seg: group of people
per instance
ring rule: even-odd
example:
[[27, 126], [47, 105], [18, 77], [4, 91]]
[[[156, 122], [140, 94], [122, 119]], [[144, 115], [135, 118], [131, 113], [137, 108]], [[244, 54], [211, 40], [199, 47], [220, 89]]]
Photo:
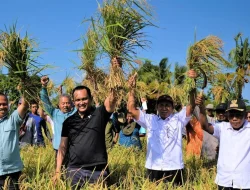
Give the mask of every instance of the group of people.
[[[179, 111], [175, 111], [175, 101], [168, 95], [163, 95], [158, 98], [156, 104], [157, 114], [149, 114], [143, 109], [138, 108], [135, 89], [136, 85], [136, 75], [129, 78], [129, 91], [126, 112], [114, 113], [117, 102], [117, 94], [112, 88], [102, 106], [93, 106], [93, 101], [90, 89], [86, 86], [78, 86], [74, 88], [71, 95], [60, 94], [58, 108], [53, 107], [48, 97], [47, 86], [49, 80], [46, 76], [41, 78], [42, 89], [40, 95], [44, 110], [51, 118], [53, 122], [53, 138], [52, 143], [55, 151], [56, 163], [55, 175], [53, 179], [55, 183], [61, 178], [62, 165], [66, 166], [66, 179], [70, 180], [72, 188], [80, 188], [86, 183], [96, 183], [100, 178], [108, 179], [109, 173], [107, 148], [112, 148], [112, 145], [118, 141], [118, 134], [120, 134], [119, 143], [126, 146], [132, 145], [141, 148], [141, 144], [139, 140], [140, 128], [146, 129], [147, 147], [146, 162], [147, 176], [150, 181], [157, 181], [172, 182], [176, 185], [182, 185], [184, 164], [183, 160], [182, 145], [183, 135], [186, 131], [189, 153], [201, 155], [202, 147], [212, 141], [211, 136], [218, 139], [218, 158], [216, 182], [219, 189], [250, 189], [250, 122], [250, 113], [246, 111], [246, 106], [243, 100], [239, 99], [230, 101], [226, 104], [219, 104], [216, 108], [216, 119], [213, 119], [213, 109], [211, 105], [205, 107], [203, 96], [195, 96], [195, 90], [189, 92], [189, 104], [185, 106]], [[28, 122], [30, 117], [34, 118], [35, 123], [40, 121], [37, 117], [37, 104], [30, 103], [31, 113], [26, 117], [29, 106], [28, 102], [23, 97], [16, 111], [8, 116], [8, 97], [4, 94], [0, 94], [0, 188], [4, 186], [5, 179], [10, 178], [9, 189], [18, 189], [17, 182], [23, 167], [20, 155], [19, 145], [20, 131], [23, 122]], [[196, 78], [197, 74], [193, 69], [188, 72], [189, 78]], [[41, 135], [37, 135], [37, 142], [42, 142]], [[131, 138], [132, 135], [139, 138]]]

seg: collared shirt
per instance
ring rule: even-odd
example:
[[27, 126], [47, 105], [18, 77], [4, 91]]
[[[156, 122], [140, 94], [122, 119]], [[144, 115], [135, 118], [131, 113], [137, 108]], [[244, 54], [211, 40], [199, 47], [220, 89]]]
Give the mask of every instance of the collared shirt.
[[76, 111], [76, 109], [75, 108], [70, 111], [71, 112], [65, 113], [64, 113], [58, 109], [54, 108], [51, 103], [49, 99], [48, 93], [46, 88], [42, 88], [41, 92], [40, 93], [41, 100], [43, 103], [45, 110], [51, 117], [54, 123], [53, 134], [53, 143], [52, 141], [53, 147], [54, 149], [58, 150], [60, 145], [63, 122], [70, 116], [73, 115]]
[[184, 165], [182, 155], [182, 133], [183, 129], [189, 121], [191, 117], [186, 117], [186, 107], [181, 112], [173, 114], [164, 120], [158, 116], [153, 114], [146, 114], [140, 110], [139, 120], [135, 122], [147, 129], [147, 143], [146, 168], [148, 169], [168, 171], [169, 170], [176, 170], [184, 168]]
[[20, 117], [16, 109], [9, 117], [5, 117], [0, 120], [0, 176], [3, 175], [14, 173], [22, 170], [23, 166], [20, 156], [19, 143], [19, 126], [21, 126], [23, 120]]
[[92, 108], [84, 113], [84, 117], [82, 119], [78, 112], [67, 118], [64, 122], [61, 137], [68, 137], [68, 148], [69, 162], [68, 167], [77, 168], [94, 166], [103, 165], [107, 165], [107, 154], [105, 142], [105, 128], [110, 118], [111, 114], [106, 109], [104, 105], [103, 105], [96, 108]]
[[238, 130], [234, 130], [229, 122], [223, 122], [214, 124], [214, 136], [219, 139], [220, 143], [219, 151], [219, 155], [217, 167], [217, 173], [215, 182], [220, 186], [237, 188], [242, 189], [246, 189], [250, 188], [250, 124], [246, 120], [242, 129]]
[[19, 137], [19, 144], [21, 148], [25, 147], [27, 145], [33, 145], [37, 143], [37, 135], [36, 126], [34, 118], [30, 117], [28, 116], [30, 115], [25, 116], [28, 117], [28, 118], [25, 125], [26, 127], [26, 129], [25, 134], [21, 137]]

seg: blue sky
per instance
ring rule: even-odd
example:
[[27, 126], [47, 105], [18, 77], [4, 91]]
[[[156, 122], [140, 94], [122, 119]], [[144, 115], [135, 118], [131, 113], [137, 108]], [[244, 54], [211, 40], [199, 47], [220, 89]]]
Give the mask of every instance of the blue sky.
[[[168, 57], [170, 63], [178, 62], [181, 64], [185, 64], [187, 50], [190, 44], [194, 43], [194, 31], [196, 30], [197, 41], [209, 35], [215, 35], [219, 37], [223, 40], [224, 44], [225, 58], [231, 49], [235, 47], [234, 37], [238, 32], [242, 32], [244, 37], [250, 37], [250, 1], [244, 0], [212, 0], [208, 1], [196, 0], [147, 0], [154, 7], [155, 19], [154, 23], [160, 28], [150, 28], [146, 30], [151, 42], [150, 48], [146, 50], [138, 50], [138, 57], [143, 58], [147, 58], [153, 61], [157, 65], [163, 57]], [[88, 24], [80, 24], [84, 19], [89, 18], [94, 14], [97, 8], [97, 0], [54, 1], [48, 0], [14, 0], [4, 1], [2, 0], [1, 4], [0, 29], [4, 29], [4, 25], [9, 26], [17, 21], [19, 30], [25, 31], [39, 42], [39, 48], [43, 52], [40, 57], [40, 62], [46, 64], [52, 64], [55, 68], [51, 69], [44, 73], [49, 75], [56, 84], [60, 84], [67, 75], [73, 76], [77, 80], [82, 79], [82, 73], [76, 69], [76, 63], [80, 63], [79, 55], [73, 51], [82, 47], [81, 42], [75, 42], [80, 36], [85, 34]], [[245, 87], [243, 94], [244, 98], [249, 99], [250, 93], [250, 84]]]

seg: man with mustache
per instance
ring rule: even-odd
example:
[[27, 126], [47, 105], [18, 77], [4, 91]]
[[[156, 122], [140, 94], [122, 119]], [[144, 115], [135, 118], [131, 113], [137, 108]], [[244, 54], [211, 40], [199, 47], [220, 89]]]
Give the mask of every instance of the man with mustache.
[[62, 126], [62, 124], [67, 118], [75, 113], [76, 109], [72, 108], [72, 103], [71, 98], [69, 95], [65, 94], [61, 94], [59, 97], [59, 109], [55, 108], [52, 104], [49, 99], [47, 88], [48, 82], [49, 82], [49, 78], [47, 76], [43, 76], [41, 79], [42, 89], [40, 93], [40, 97], [43, 104], [45, 110], [51, 117], [54, 123], [53, 134], [53, 142], [52, 140], [53, 147], [55, 151], [55, 158], [56, 158], [61, 138]]
[[228, 103], [226, 112], [229, 122], [222, 122], [213, 124], [209, 124], [207, 120], [205, 110], [203, 96], [198, 96], [196, 100], [196, 104], [200, 106], [200, 114], [199, 118], [202, 128], [209, 133], [214, 135], [220, 142], [219, 147], [219, 154], [217, 166], [217, 173], [215, 182], [218, 186], [218, 190], [250, 189], [250, 123], [245, 120], [246, 110], [246, 105], [242, 99], [238, 99], [232, 100]]
[[57, 181], [61, 174], [61, 167], [66, 151], [69, 155], [69, 161], [66, 173], [67, 179], [71, 180], [71, 184], [74, 189], [76, 187], [81, 188], [86, 183], [96, 183], [101, 176], [104, 180], [108, 177], [107, 160], [107, 154], [105, 142], [105, 128], [115, 108], [117, 99], [115, 96], [114, 90], [111, 90], [103, 105], [96, 108], [92, 106], [93, 99], [92, 98], [90, 89], [85, 86], [79, 86], [73, 89], [72, 95], [74, 104], [77, 110], [74, 114], [66, 119], [63, 123], [62, 136], [58, 152], [57, 159], [56, 175], [55, 175], [53, 180]]
[[10, 115], [8, 115], [8, 99], [6, 95], [0, 92], [0, 189], [3, 189], [6, 179], [10, 179], [10, 183], [7, 185], [7, 189], [19, 189], [18, 184], [18, 179], [21, 173], [23, 166], [20, 156], [19, 143], [19, 128], [21, 125], [29, 107], [28, 103], [23, 99], [21, 105]]

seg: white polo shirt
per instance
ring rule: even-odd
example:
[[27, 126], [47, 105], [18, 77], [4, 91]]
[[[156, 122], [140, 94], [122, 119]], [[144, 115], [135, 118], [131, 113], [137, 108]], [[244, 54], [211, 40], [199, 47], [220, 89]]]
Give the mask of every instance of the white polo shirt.
[[164, 120], [158, 116], [153, 114], [147, 114], [141, 111], [140, 112], [139, 120], [135, 122], [147, 129], [147, 147], [146, 164], [145, 166], [147, 169], [169, 171], [167, 170], [176, 170], [184, 168], [184, 165], [182, 155], [182, 131], [183, 129], [189, 121], [191, 117], [186, 117], [186, 107], [181, 112], [173, 114]]
[[218, 160], [217, 167], [217, 173], [215, 183], [221, 186], [237, 188], [242, 189], [250, 188], [250, 124], [246, 120], [242, 128], [238, 131], [233, 129], [230, 123], [226, 122], [218, 123], [214, 124], [214, 136], [219, 139], [220, 143]]

